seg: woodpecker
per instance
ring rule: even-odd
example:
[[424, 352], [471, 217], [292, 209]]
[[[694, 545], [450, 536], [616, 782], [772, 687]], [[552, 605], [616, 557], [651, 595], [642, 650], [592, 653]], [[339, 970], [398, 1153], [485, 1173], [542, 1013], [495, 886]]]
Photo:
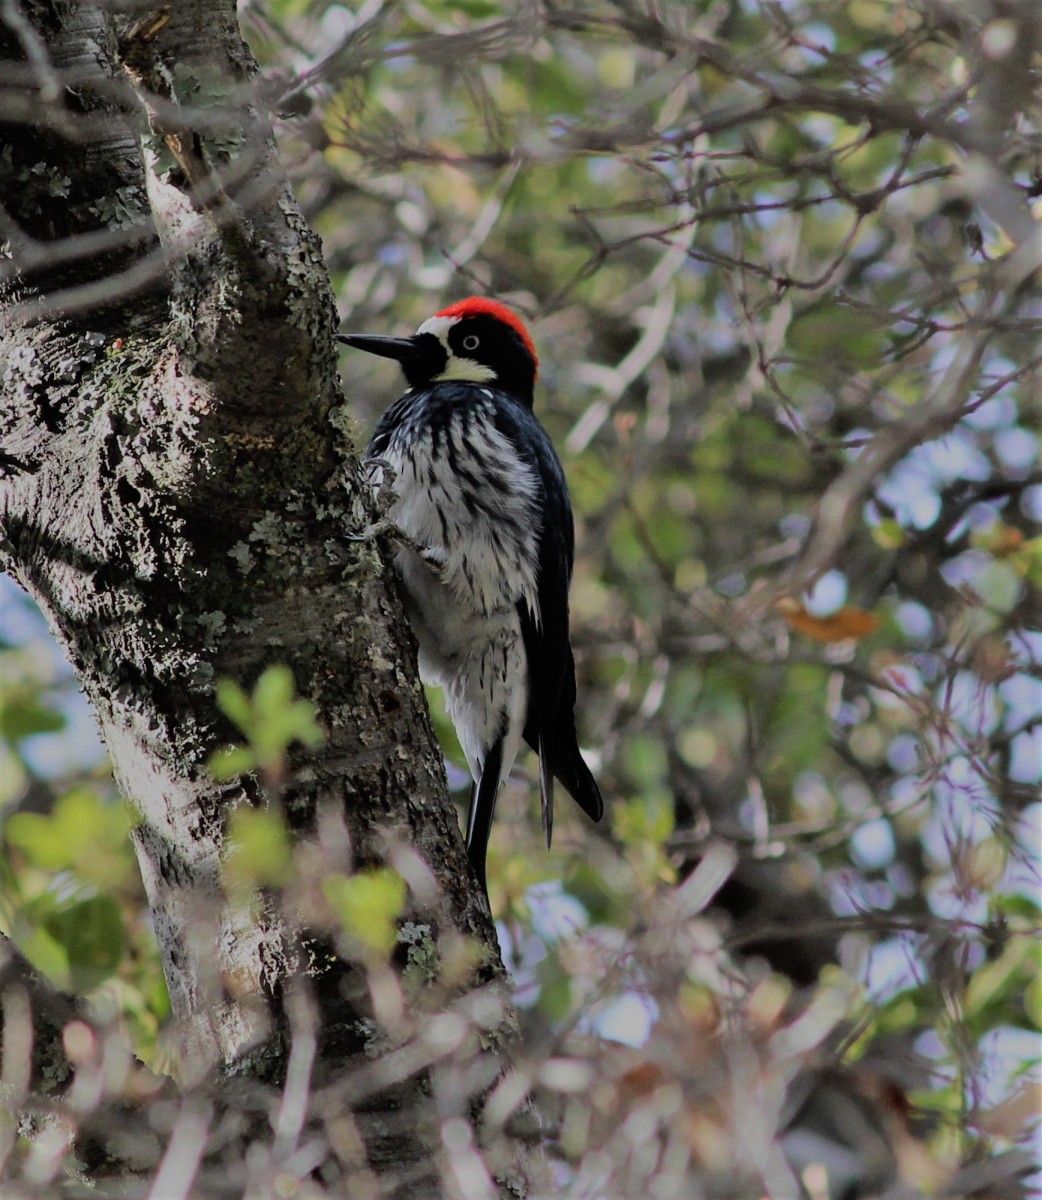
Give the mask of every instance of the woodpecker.
[[487, 895], [486, 852], [496, 801], [523, 740], [538, 754], [542, 824], [548, 847], [551, 843], [555, 778], [594, 821], [601, 820], [604, 805], [597, 785], [579, 750], [575, 726], [576, 680], [569, 631], [568, 593], [574, 558], [574, 524], [567, 486], [558, 456], [532, 409], [539, 359], [522, 319], [500, 302], [472, 296], [447, 307], [422, 323], [412, 338], [339, 334], [346, 345], [398, 361], [409, 387], [379, 420], [364, 455], [377, 479], [388, 471], [393, 499], [387, 515], [401, 533], [395, 564], [402, 580], [405, 605], [419, 648], [419, 670], [424, 681], [441, 687], [473, 780], [466, 834], [468, 860]]

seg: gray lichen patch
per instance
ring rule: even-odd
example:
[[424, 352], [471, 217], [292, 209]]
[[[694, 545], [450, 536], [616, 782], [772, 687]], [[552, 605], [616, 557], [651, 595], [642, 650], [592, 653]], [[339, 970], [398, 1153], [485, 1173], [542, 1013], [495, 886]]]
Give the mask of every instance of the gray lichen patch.
[[0, 194], [18, 194], [19, 206], [23, 212], [41, 212], [45, 202], [68, 199], [72, 186], [72, 179], [65, 171], [44, 160], [23, 164], [15, 164], [12, 146], [6, 145], [0, 148]]

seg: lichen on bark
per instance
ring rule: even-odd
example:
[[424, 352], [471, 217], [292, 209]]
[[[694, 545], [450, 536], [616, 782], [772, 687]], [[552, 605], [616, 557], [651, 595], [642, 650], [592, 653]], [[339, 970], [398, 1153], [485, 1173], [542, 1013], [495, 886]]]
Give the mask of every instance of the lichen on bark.
[[[329, 1065], [360, 1051], [357, 962], [339, 957], [328, 938], [313, 944], [275, 905], [251, 923], [227, 899], [222, 879], [227, 814], [238, 805], [262, 805], [269, 799], [256, 776], [218, 783], [205, 768], [211, 752], [234, 733], [214, 703], [214, 681], [227, 675], [248, 688], [273, 661], [290, 664], [300, 693], [313, 701], [326, 737], [322, 747], [295, 753], [278, 798], [296, 837], [313, 838], [320, 812], [336, 812], [347, 830], [345, 853], [357, 864], [382, 857], [390, 824], [432, 870], [440, 896], [411, 915], [438, 932], [495, 944], [487, 912], [471, 885], [397, 594], [377, 547], [344, 539], [366, 521], [369, 501], [356, 469], [334, 351], [335, 313], [318, 242], [281, 177], [269, 133], [251, 106], [232, 4], [176, 9], [153, 48], [157, 70], [179, 61], [183, 80], [229, 79], [241, 106], [224, 109], [226, 127], [212, 156], [201, 138], [194, 169], [221, 177], [206, 200], [181, 170], [153, 171], [157, 157], [131, 148], [156, 136], [127, 113], [149, 81], [146, 63], [131, 82], [119, 61], [120, 31], [96, 10], [62, 7], [44, 29], [56, 59], [90, 65], [97, 77], [58, 104], [40, 182], [69, 179], [62, 209], [27, 191], [9, 213], [39, 253], [39, 267], [7, 275], [0, 295], [1, 460], [0, 561], [40, 604], [92, 703], [121, 789], [139, 817], [134, 836], [176, 1017], [185, 1033], [183, 1076], [194, 1080], [210, 1069], [273, 1081], [285, 1072], [289, 1038], [283, 1002], [288, 982], [303, 968], [313, 972]], [[76, 254], [57, 268], [42, 251], [106, 233], [113, 215], [96, 201], [102, 192], [120, 197], [120, 220], [135, 233], [101, 257]], [[37, 131], [13, 125], [4, 128], [7, 171], [25, 171], [42, 151]], [[74, 115], [86, 143], [60, 132]], [[479, 971], [487, 979], [502, 969], [486, 955]], [[122, 88], [120, 105], [104, 100]]]

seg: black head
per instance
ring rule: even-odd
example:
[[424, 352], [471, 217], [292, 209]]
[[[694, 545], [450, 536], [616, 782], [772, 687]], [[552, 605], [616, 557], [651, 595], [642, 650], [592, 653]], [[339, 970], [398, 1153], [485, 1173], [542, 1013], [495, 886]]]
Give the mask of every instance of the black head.
[[348, 345], [398, 361], [411, 388], [416, 389], [441, 381], [489, 383], [513, 395], [528, 407], [532, 406], [534, 385], [538, 372], [538, 361], [532, 340], [520, 319], [504, 305], [476, 296], [452, 305], [425, 321], [411, 339], [363, 335], [338, 335]]

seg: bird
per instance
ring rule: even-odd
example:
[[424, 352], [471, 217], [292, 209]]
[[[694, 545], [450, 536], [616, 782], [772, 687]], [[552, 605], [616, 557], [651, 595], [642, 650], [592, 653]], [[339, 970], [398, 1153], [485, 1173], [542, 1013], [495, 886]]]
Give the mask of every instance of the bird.
[[418, 667], [423, 681], [441, 688], [473, 781], [465, 837], [469, 862], [487, 898], [487, 849], [497, 798], [524, 740], [538, 755], [542, 826], [548, 849], [552, 838], [555, 779], [594, 822], [603, 817], [600, 789], [579, 749], [575, 721], [577, 690], [569, 627], [568, 595], [574, 560], [574, 520], [562, 464], [532, 408], [539, 364], [534, 342], [518, 314], [490, 297], [472, 296], [449, 305], [424, 321], [411, 337], [340, 333], [337, 338], [348, 346], [397, 361], [409, 386], [379, 419], [364, 454], [375, 485], [390, 492], [387, 517], [399, 541], [394, 563], [401, 580], [405, 608], [418, 645]]

